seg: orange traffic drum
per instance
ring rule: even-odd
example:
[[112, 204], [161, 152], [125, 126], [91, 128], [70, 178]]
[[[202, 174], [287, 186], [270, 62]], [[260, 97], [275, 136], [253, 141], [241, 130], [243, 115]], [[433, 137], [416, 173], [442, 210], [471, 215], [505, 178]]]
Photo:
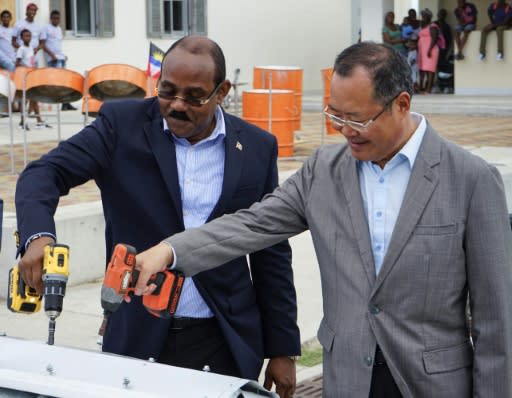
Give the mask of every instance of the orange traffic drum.
[[[333, 71], [333, 68], [327, 68], [321, 70], [324, 91], [323, 100], [323, 109], [329, 103], [330, 97], [330, 89]], [[333, 128], [329, 119], [325, 117], [325, 127], [328, 134], [338, 134], [339, 132]]]
[[303, 72], [302, 68], [294, 66], [272, 66], [258, 66], [254, 67], [253, 76], [253, 87], [257, 89], [279, 89], [292, 90], [294, 94], [294, 103], [298, 111], [294, 117], [294, 130], [300, 130], [301, 126], [302, 94], [302, 90]]
[[57, 68], [40, 68], [30, 71], [26, 76], [26, 97], [33, 100], [45, 103], [67, 103], [79, 100], [82, 96], [83, 87], [84, 83], [84, 79], [82, 75], [76, 72], [67, 69]]
[[278, 156], [283, 157], [292, 156], [293, 152], [294, 134], [293, 121], [296, 114], [293, 91], [289, 90], [278, 90], [255, 89], [242, 92], [242, 119], [272, 133], [277, 138], [278, 144]]
[[15, 96], [21, 98], [22, 96], [23, 90], [25, 86], [25, 79], [27, 74], [35, 68], [21, 66], [17, 66], [13, 74], [13, 79], [15, 83], [16, 88], [16, 92]]
[[140, 69], [126, 64], [104, 64], [91, 69], [88, 73], [87, 78], [90, 96], [102, 101], [112, 99], [135, 98], [145, 98], [147, 87], [146, 73]]

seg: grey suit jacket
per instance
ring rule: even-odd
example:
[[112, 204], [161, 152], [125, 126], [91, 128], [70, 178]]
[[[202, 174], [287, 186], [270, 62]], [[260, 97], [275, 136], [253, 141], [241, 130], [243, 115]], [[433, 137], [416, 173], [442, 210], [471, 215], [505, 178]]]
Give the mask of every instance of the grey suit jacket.
[[[393, 376], [404, 397], [512, 397], [512, 239], [502, 181], [497, 170], [479, 158], [442, 138], [428, 125], [410, 179], [387, 253], [380, 272], [376, 278], [368, 226], [363, 207], [355, 159], [345, 144], [321, 147], [299, 171], [263, 200], [250, 208], [218, 219], [201, 228], [184, 232], [167, 239], [177, 253], [178, 267], [190, 275], [221, 264], [230, 259], [275, 243], [310, 228], [321, 272], [324, 316], [317, 335], [324, 348], [324, 397], [368, 397], [376, 343], [381, 347]], [[465, 315], [465, 308], [468, 290], [473, 320], [471, 339]]]

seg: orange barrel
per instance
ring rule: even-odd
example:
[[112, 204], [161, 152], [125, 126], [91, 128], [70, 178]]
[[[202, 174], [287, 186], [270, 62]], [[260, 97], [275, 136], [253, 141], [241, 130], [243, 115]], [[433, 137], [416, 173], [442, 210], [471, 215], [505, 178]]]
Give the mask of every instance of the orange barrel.
[[82, 75], [76, 72], [67, 69], [59, 68], [41, 68], [30, 71], [26, 76], [26, 98], [44, 103], [67, 103], [79, 100], [82, 96], [84, 83], [84, 79]]
[[17, 66], [13, 74], [13, 79], [15, 83], [16, 89], [16, 97], [21, 98], [23, 94], [24, 82], [25, 78], [28, 73], [34, 69], [35, 68], [21, 66]]
[[[278, 144], [278, 156], [285, 157], [293, 155], [293, 146], [294, 130], [293, 126], [294, 108], [294, 93], [290, 90], [280, 90], [255, 89], [242, 92], [242, 119], [272, 133], [277, 138]], [[269, 116], [269, 102], [271, 99], [271, 116]], [[269, 124], [269, 117], [271, 122]]]
[[[333, 71], [333, 68], [321, 69], [321, 73], [323, 82], [324, 91], [323, 102], [323, 110], [329, 102], [330, 98], [330, 89]], [[325, 125], [327, 134], [338, 134], [339, 132], [333, 128], [329, 119], [325, 118]]]
[[112, 99], [135, 98], [143, 98], [146, 94], [147, 88], [146, 73], [140, 69], [127, 64], [104, 64], [90, 69], [87, 75], [89, 91], [91, 96], [102, 101]]
[[293, 118], [294, 122], [293, 126], [294, 130], [301, 130], [302, 91], [303, 72], [302, 68], [291, 66], [255, 66], [253, 73], [253, 87], [257, 89], [269, 89], [270, 76], [272, 76], [272, 89], [276, 89], [293, 90], [294, 96], [295, 114]]

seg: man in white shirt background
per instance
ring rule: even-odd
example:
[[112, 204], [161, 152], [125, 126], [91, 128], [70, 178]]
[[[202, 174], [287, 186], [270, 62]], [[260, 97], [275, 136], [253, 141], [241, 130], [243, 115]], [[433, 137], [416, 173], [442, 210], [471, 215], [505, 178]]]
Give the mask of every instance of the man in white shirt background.
[[[36, 55], [41, 48], [40, 37], [42, 27], [39, 23], [35, 21], [35, 17], [38, 9], [38, 6], [34, 3], [29, 3], [26, 8], [26, 15], [25, 19], [18, 20], [15, 24], [13, 28], [12, 35], [12, 44], [16, 50], [23, 45], [21, 36], [21, 32], [25, 29], [27, 29], [31, 32], [32, 36], [30, 44], [33, 49]], [[36, 63], [37, 66], [37, 60]]]

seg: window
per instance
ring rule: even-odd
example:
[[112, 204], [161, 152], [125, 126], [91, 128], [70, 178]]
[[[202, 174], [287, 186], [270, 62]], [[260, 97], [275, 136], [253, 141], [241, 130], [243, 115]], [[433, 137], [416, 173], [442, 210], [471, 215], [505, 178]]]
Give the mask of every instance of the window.
[[207, 11], [206, 13], [207, 0], [147, 0], [147, 24], [149, 37], [167, 37], [171, 36], [180, 37], [189, 34], [195, 34], [206, 35], [207, 27]]
[[114, 0], [49, 0], [50, 10], [59, 10], [61, 13], [61, 26], [67, 35], [78, 37], [110, 37], [114, 36]]

